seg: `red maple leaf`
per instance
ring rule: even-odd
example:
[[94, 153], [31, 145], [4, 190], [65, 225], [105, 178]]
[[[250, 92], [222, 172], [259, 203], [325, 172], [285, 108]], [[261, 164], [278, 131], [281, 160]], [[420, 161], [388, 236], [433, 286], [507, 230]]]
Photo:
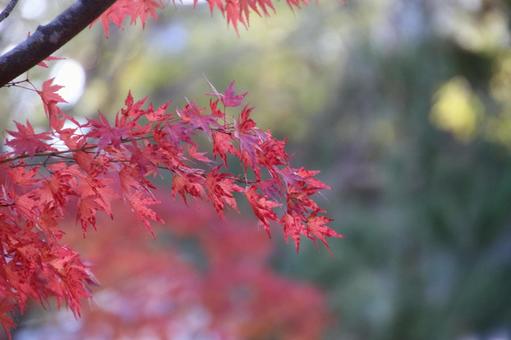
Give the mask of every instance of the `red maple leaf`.
[[210, 115], [203, 115], [200, 107], [191, 101], [190, 103], [188, 103], [181, 109], [176, 110], [176, 114], [181, 118], [184, 123], [189, 124], [193, 127], [202, 130], [210, 136], [211, 136], [212, 132], [212, 128], [218, 128], [217, 117]]
[[277, 221], [279, 219], [273, 209], [281, 206], [281, 204], [270, 200], [265, 197], [258, 194], [256, 186], [250, 186], [245, 192], [247, 199], [253, 210], [256, 217], [260, 220], [263, 225], [266, 231], [270, 236], [270, 230], [269, 225], [271, 220]]
[[135, 24], [139, 18], [144, 27], [148, 18], [151, 17], [157, 20], [157, 10], [163, 7], [163, 2], [159, 0], [117, 0], [114, 4], [101, 15], [97, 20], [100, 20], [104, 31], [105, 37], [109, 37], [110, 32], [109, 27], [111, 23], [121, 29], [125, 18], [129, 16], [131, 18], [130, 23]]
[[43, 82], [42, 89], [37, 91], [41, 98], [45, 112], [49, 119], [50, 127], [59, 130], [63, 127], [64, 121], [67, 117], [56, 104], [63, 103], [67, 103], [57, 92], [64, 87], [53, 83], [54, 78], [52, 78]]
[[[149, 17], [157, 19], [157, 10], [164, 7], [164, 2], [159, 0], [117, 0], [114, 4], [101, 15], [97, 20], [101, 21], [105, 35], [108, 39], [110, 32], [110, 23], [122, 29], [125, 18], [130, 17], [130, 23], [133, 24], [140, 20], [144, 27]], [[211, 14], [216, 9], [220, 11], [227, 21], [235, 30], [238, 34], [238, 26], [240, 22], [243, 26], [248, 27], [250, 19], [250, 14], [254, 13], [260, 16], [268, 16], [272, 12], [276, 12], [272, 0], [207, 0]], [[303, 5], [309, 4], [309, 0], [286, 0], [291, 9], [299, 8]], [[198, 4], [198, 0], [193, 0], [194, 6]]]
[[0, 301], [0, 323], [3, 329], [9, 340], [12, 340], [10, 330], [15, 327], [15, 324], [11, 317], [10, 317], [8, 313], [14, 309], [15, 305], [14, 303], [8, 301], [8, 299], [4, 298]]
[[287, 164], [289, 160], [289, 157], [285, 150], [286, 141], [281, 141], [273, 138], [268, 131], [266, 134], [266, 140], [261, 144], [260, 149], [257, 153], [259, 163], [264, 165], [270, 168], [281, 165]]
[[291, 213], [291, 214], [287, 213], [282, 217], [281, 222], [284, 227], [284, 235], [286, 239], [290, 237], [294, 240], [295, 244], [296, 252], [298, 252], [300, 247], [301, 234], [306, 234], [306, 228], [301, 217], [295, 214]]
[[67, 103], [57, 92], [64, 87], [60, 85], [53, 84], [54, 78], [44, 81], [41, 90], [37, 91], [41, 98], [43, 102], [44, 108], [47, 115], [50, 116], [53, 111], [55, 110], [54, 106], [59, 103]]
[[47, 62], [57, 60], [62, 60], [66, 59], [62, 57], [58, 57], [50, 56], [45, 59], [37, 64], [37, 65], [42, 67], [44, 68], [48, 68], [48, 66]]
[[240, 192], [244, 190], [241, 187], [235, 184], [235, 178], [231, 175], [219, 172], [220, 167], [216, 167], [207, 175], [206, 180], [206, 186], [209, 198], [211, 199], [215, 208], [222, 217], [225, 203], [235, 209], [237, 208], [237, 204], [232, 192]]
[[134, 191], [129, 194], [125, 196], [133, 212], [138, 219], [142, 221], [146, 229], [154, 235], [151, 226], [150, 222], [154, 221], [156, 222], [163, 223], [163, 220], [159, 217], [155, 211], [149, 207], [160, 203], [157, 199], [145, 193], [138, 191]]
[[309, 2], [309, 0], [286, 0], [291, 9], [296, 8], [298, 9], [299, 8], [303, 5], [307, 5]]
[[[241, 105], [245, 98], [247, 94], [247, 92], [239, 94], [235, 92], [235, 83], [233, 80], [228, 86], [224, 92], [225, 93], [220, 93], [217, 91], [209, 94], [216, 97], [223, 102], [224, 107], [237, 107]], [[216, 102], [214, 108], [216, 109]], [[215, 112], [216, 110], [211, 110]]]
[[199, 152], [197, 149], [197, 145], [193, 144], [191, 144], [188, 148], [188, 154], [194, 159], [201, 162], [206, 163], [210, 163], [213, 161], [204, 155], [208, 154], [205, 152]]
[[105, 148], [106, 146], [110, 146], [119, 147], [122, 139], [130, 136], [128, 127], [123, 127], [111, 126], [109, 122], [103, 114], [99, 112], [99, 118], [96, 120], [89, 120], [89, 123], [92, 128], [90, 132], [86, 135], [89, 137], [98, 138], [99, 142], [98, 143], [98, 148]]
[[248, 26], [247, 25], [244, 18], [241, 14], [241, 8], [239, 2], [239, 0], [226, 0], [224, 5], [226, 20], [227, 18], [227, 23], [232, 25], [237, 34], [239, 34], [238, 27], [238, 23], [240, 22], [246, 26]]
[[257, 152], [261, 150], [260, 145], [263, 135], [258, 129], [254, 120], [250, 118], [250, 115], [252, 108], [245, 106], [240, 114], [239, 118], [236, 122], [235, 131], [234, 135], [239, 139], [239, 156], [244, 165], [248, 167], [256, 168], [257, 160]]
[[344, 236], [336, 232], [332, 229], [326, 225], [333, 220], [329, 218], [324, 216], [317, 216], [313, 214], [307, 219], [307, 236], [312, 240], [319, 239], [325, 246], [325, 247], [329, 249], [328, 243], [326, 239], [328, 237], [341, 238]]
[[232, 139], [231, 135], [223, 132], [213, 132], [213, 153], [216, 157], [218, 155], [223, 161], [225, 166], [227, 163], [227, 154], [235, 154], [235, 149], [232, 143]]
[[7, 131], [13, 138], [7, 141], [5, 144], [13, 148], [15, 153], [20, 155], [23, 154], [33, 155], [39, 152], [50, 151], [56, 150], [44, 141], [51, 140], [51, 136], [49, 132], [35, 133], [35, 132], [31, 124], [27, 121], [26, 125], [16, 122], [17, 131]]
[[196, 171], [189, 171], [174, 175], [172, 182], [172, 195], [180, 194], [186, 203], [186, 194], [190, 195], [197, 198], [204, 196], [204, 189], [203, 185], [204, 181], [204, 177]]
[[21, 167], [11, 168], [8, 175], [12, 178], [13, 182], [19, 185], [24, 185], [28, 186], [33, 185], [39, 181], [39, 178], [36, 177], [39, 171], [39, 167], [33, 167], [28, 169]]
[[[215, 100], [210, 99], [210, 104], [211, 114], [215, 117], [221, 118], [225, 118], [225, 113], [218, 109], [218, 107], [219, 99]], [[216, 94], [212, 94], [215, 95], [216, 97]]]

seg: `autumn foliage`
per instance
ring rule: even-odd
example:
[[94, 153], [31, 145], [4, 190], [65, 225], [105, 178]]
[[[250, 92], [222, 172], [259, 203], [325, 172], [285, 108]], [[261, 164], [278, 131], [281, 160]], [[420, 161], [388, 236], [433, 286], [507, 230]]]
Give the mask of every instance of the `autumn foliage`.
[[[83, 239], [77, 229], [67, 234], [65, 240], [80, 250], [81, 254], [92, 263], [96, 275], [101, 284], [97, 289], [90, 304], [84, 306], [79, 324], [70, 328], [65, 324], [74, 320], [66, 313], [47, 315], [45, 322], [28, 329], [40, 337], [68, 339], [81, 338], [140, 338], [153, 335], [163, 339], [186, 338], [253, 339], [318, 339], [329, 320], [323, 295], [313, 287], [280, 276], [271, 269], [267, 263], [272, 251], [272, 243], [250, 223], [237, 218], [219, 219], [212, 209], [201, 204], [192, 204], [188, 207], [163, 197], [164, 202], [159, 209], [168, 222], [158, 228], [157, 241], [144, 236], [144, 231], [134, 226], [124, 206], [114, 207], [119, 217], [112, 221], [101, 219], [102, 230]], [[157, 242], [164, 238], [166, 243]]]
[[[292, 239], [298, 251], [302, 235], [314, 241], [318, 240], [328, 247], [327, 238], [342, 236], [327, 226], [331, 221], [312, 196], [329, 187], [314, 177], [319, 172], [291, 166], [285, 148], [285, 142], [258, 128], [251, 116], [252, 109], [246, 102], [246, 94], [236, 91], [234, 81], [222, 92], [211, 86], [208, 104], [204, 107], [192, 101], [176, 106], [169, 102], [157, 107], [149, 103], [147, 98], [135, 99], [130, 92], [112, 123], [100, 112], [96, 120], [78, 121], [58, 106], [65, 100], [57, 93], [62, 87], [49, 78], [39, 88], [27, 79], [10, 85], [27, 88], [39, 96], [48, 120], [48, 130], [39, 132], [28, 122], [16, 122], [6, 141], [7, 151], [0, 155], [0, 237], [3, 253], [0, 266], [0, 322], [7, 331], [14, 326], [10, 314], [16, 311], [23, 312], [27, 303], [33, 300], [45, 305], [50, 297], [55, 298], [58, 305], [66, 305], [79, 317], [81, 301], [91, 296], [90, 286], [95, 284], [94, 276], [76, 251], [65, 244], [62, 221], [71, 218], [79, 224], [84, 235], [91, 229], [99, 229], [105, 236], [104, 242], [112, 242], [115, 238], [111, 230], [107, 233], [98, 222], [98, 215], [105, 215], [117, 221], [112, 206], [121, 201], [149, 232], [153, 233], [152, 222], [163, 222], [163, 217], [156, 209], [160, 201], [155, 193], [157, 182], [167, 179], [168, 193], [184, 200], [199, 199], [211, 204], [221, 217], [227, 207], [238, 210], [238, 201], [244, 197], [268, 235], [272, 221], [281, 225], [285, 237]], [[223, 289], [235, 289], [217, 281], [214, 273], [234, 270], [233, 275], [242, 283], [255, 286], [265, 298], [276, 299], [277, 290], [290, 288], [288, 282], [274, 277], [262, 267], [260, 271], [244, 270], [252, 264], [248, 253], [236, 261], [247, 261], [248, 265], [228, 262], [229, 240], [222, 238], [207, 228], [193, 234], [200, 238], [215, 269], [206, 279], [210, 287], [218, 285]], [[163, 6], [159, 1], [119, 0], [99, 18], [108, 36], [110, 22], [120, 27], [127, 16], [145, 23], [148, 17], [156, 17], [156, 10]], [[218, 1], [208, 1], [211, 8], [218, 8], [236, 29], [238, 22], [248, 24], [250, 10], [264, 15], [273, 7], [271, 1]], [[194, 282], [192, 286], [201, 285], [201, 280], [193, 279], [196, 274], [176, 257], [161, 259], [156, 255], [155, 259], [140, 257], [149, 261], [176, 263], [172, 270], [164, 273], [166, 279], [177, 280], [183, 275]], [[215, 309], [214, 315], [230, 314], [228, 301], [216, 301], [217, 297], [208, 297], [206, 290], [205, 304]], [[253, 330], [225, 329], [225, 333], [248, 332]], [[191, 308], [195, 302], [184, 299], [183, 308]], [[297, 288], [296, 303], [300, 303], [301, 290]], [[287, 1], [293, 7], [297, 7], [301, 1]], [[190, 299], [196, 299], [202, 293], [192, 292]], [[98, 261], [98, 269], [107, 264]], [[256, 305], [250, 308], [265, 309]]]
[[[122, 28], [125, 19], [129, 18], [131, 24], [135, 24], [139, 20], [143, 26], [149, 18], [157, 18], [157, 11], [165, 6], [168, 2], [160, 0], [117, 0], [108, 10], [103, 13], [99, 19], [103, 27], [106, 36], [109, 37], [110, 25], [113, 24], [119, 28]], [[238, 32], [239, 23], [248, 28], [251, 13], [261, 16], [268, 16], [276, 11], [272, 0], [206, 0], [209, 6], [211, 13], [218, 11], [226, 18], [227, 22]], [[304, 5], [308, 4], [310, 0], [285, 0], [291, 9], [297, 9]], [[195, 7], [199, 1], [193, 0]], [[174, 4], [180, 0], [172, 0]]]

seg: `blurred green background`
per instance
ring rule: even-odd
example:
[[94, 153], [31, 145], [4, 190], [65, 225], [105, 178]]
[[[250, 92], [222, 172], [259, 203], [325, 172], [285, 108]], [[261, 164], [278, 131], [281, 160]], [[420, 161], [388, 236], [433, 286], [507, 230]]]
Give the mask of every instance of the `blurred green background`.
[[[239, 38], [218, 13], [210, 16], [207, 6], [168, 6], [157, 22], [152, 21], [144, 28], [127, 26], [122, 33], [115, 29], [107, 41], [98, 26], [86, 31], [55, 55], [69, 58], [52, 64], [48, 70], [40, 68], [29, 73], [35, 84], [52, 76], [72, 90], [62, 94], [71, 104], [66, 108], [76, 116], [93, 117], [98, 111], [114, 114], [130, 88], [136, 97], [148, 96], [157, 105], [172, 97], [180, 105], [186, 98], [201, 100], [210, 90], [206, 78], [222, 90], [233, 78], [240, 89], [249, 91], [249, 102], [256, 107], [255, 117], [260, 125], [289, 140], [288, 149], [296, 164], [322, 170], [320, 178], [333, 187], [321, 200], [335, 220], [334, 225], [346, 238], [331, 242], [333, 256], [306, 241], [297, 256], [292, 245], [281, 242], [273, 266], [290, 277], [309, 280], [326, 291], [335, 317], [325, 339], [511, 339], [511, 91], [510, 0], [352, 0], [319, 2], [294, 13], [279, 2], [276, 17], [252, 18], [249, 30], [240, 30]], [[67, 1], [26, 0], [0, 27], [0, 48], [8, 48], [60, 11]], [[37, 97], [18, 89], [0, 92], [1, 129], [10, 128], [12, 119], [30, 119], [44, 128], [45, 118]]]

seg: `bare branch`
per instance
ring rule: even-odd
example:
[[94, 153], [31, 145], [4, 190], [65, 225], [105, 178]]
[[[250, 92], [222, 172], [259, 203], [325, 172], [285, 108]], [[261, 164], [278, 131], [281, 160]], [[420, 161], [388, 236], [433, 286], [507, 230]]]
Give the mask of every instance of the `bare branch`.
[[0, 22], [1, 22], [7, 18], [9, 16], [16, 5], [18, 1], [19, 0], [10, 0], [10, 1], [6, 7], [0, 14]]
[[24, 41], [18, 45], [13, 49], [0, 57], [0, 88], [9, 82], [30, 69], [49, 56], [74, 37], [90, 24], [112, 5], [117, 0], [78, 0], [48, 24], [43, 26], [39, 26], [37, 30]]

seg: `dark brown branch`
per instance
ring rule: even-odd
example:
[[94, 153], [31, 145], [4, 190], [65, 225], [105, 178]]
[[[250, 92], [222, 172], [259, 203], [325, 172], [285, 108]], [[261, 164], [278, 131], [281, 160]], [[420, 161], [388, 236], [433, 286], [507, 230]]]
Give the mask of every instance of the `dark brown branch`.
[[43, 26], [39, 26], [37, 30], [24, 41], [18, 45], [13, 49], [0, 57], [0, 88], [9, 82], [30, 69], [49, 56], [78, 34], [89, 25], [113, 4], [117, 0], [78, 0], [48, 24]]
[[16, 5], [18, 1], [19, 0], [10, 0], [10, 1], [3, 11], [0, 14], [0, 22], [1, 22], [7, 18], [9, 16]]

